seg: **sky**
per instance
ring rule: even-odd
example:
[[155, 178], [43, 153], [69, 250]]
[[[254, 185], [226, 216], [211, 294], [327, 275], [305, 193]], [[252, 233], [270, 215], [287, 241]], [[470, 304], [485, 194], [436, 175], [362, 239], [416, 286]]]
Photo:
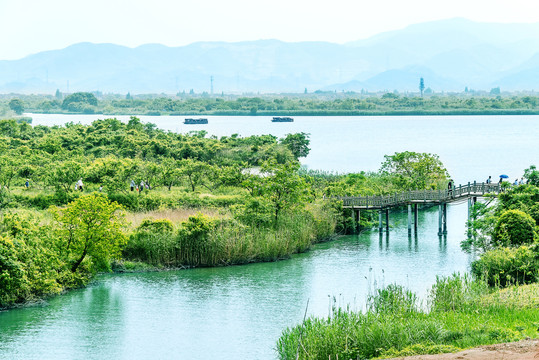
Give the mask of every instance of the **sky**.
[[520, 23], [539, 23], [539, 3], [535, 0], [326, 0], [160, 0], [94, 0], [90, 1], [70, 0], [0, 0], [0, 60], [18, 59], [40, 51], [60, 49], [79, 42], [110, 43], [132, 47], [150, 43], [159, 43], [169, 46], [181, 46], [200, 41], [223, 41], [232, 42], [265, 39], [275, 39], [292, 42], [303, 41], [323, 41], [342, 43], [363, 39], [382, 32], [401, 29], [411, 24], [460, 17], [479, 22]]

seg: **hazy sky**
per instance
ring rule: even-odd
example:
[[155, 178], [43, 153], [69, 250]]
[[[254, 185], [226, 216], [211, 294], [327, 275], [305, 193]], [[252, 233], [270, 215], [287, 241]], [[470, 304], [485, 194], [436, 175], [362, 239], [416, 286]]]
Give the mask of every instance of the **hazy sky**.
[[0, 59], [14, 59], [45, 50], [59, 49], [78, 42], [113, 43], [133, 47], [147, 43], [160, 43], [170, 46], [178, 46], [200, 41], [236, 41], [266, 39], [277, 39], [285, 41], [310, 41], [315, 40], [342, 43], [365, 38], [384, 31], [399, 29], [414, 23], [458, 17], [483, 22], [524, 23], [539, 22], [539, 2], [535, 0], [303, 0], [92, 0], [0, 0]]

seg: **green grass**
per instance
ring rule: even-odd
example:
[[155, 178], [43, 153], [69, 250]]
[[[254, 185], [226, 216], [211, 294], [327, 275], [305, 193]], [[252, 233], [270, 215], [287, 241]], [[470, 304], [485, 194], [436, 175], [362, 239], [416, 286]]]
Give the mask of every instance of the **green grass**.
[[335, 228], [335, 220], [331, 213], [327, 213], [317, 208], [308, 212], [290, 212], [281, 217], [276, 227], [265, 227], [249, 226], [230, 219], [213, 219], [201, 214], [194, 216], [171, 231], [160, 231], [137, 230], [131, 236], [123, 252], [123, 256], [125, 260], [144, 262], [156, 267], [207, 266], [220, 266], [265, 261], [273, 261], [288, 257], [292, 254], [307, 251], [314, 243], [322, 241], [332, 236]]
[[457, 351], [475, 346], [519, 340], [528, 337], [538, 337], [539, 313], [538, 303], [539, 285], [532, 285], [492, 291], [485, 284], [456, 276], [447, 278], [439, 279], [432, 289], [429, 303], [426, 309], [421, 308], [416, 297], [401, 287], [393, 285], [385, 289], [378, 290], [376, 295], [370, 298], [366, 312], [356, 312], [346, 308], [334, 307], [327, 318], [310, 317], [301, 324], [285, 330], [277, 343], [277, 351], [280, 359], [310, 359], [340, 358], [345, 359], [370, 359]]

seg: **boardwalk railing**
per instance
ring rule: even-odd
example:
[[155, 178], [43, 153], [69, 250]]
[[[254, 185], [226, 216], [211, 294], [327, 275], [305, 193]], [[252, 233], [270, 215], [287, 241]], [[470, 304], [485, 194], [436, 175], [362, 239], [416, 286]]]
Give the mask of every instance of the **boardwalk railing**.
[[501, 187], [499, 183], [494, 184], [480, 183], [469, 183], [466, 185], [462, 185], [445, 190], [421, 190], [411, 191], [384, 196], [339, 197], [343, 202], [343, 207], [348, 208], [379, 209], [415, 203], [447, 203], [470, 197], [478, 197], [490, 194], [496, 195], [501, 191]]

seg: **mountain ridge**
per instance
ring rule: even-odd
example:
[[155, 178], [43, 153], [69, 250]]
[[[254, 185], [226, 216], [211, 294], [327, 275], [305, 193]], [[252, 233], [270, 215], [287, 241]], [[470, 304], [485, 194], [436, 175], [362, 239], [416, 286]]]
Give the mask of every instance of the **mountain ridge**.
[[215, 93], [270, 92], [297, 92], [322, 90], [351, 91], [363, 90], [372, 91], [418, 91], [419, 77], [424, 77], [426, 86], [435, 91], [462, 91], [465, 87], [488, 90], [493, 86], [500, 86], [502, 91], [531, 90], [536, 88], [539, 75], [539, 23], [513, 24], [479, 23], [459, 18], [411, 25], [403, 29], [382, 33], [367, 39], [342, 44], [320, 41], [288, 42], [272, 39], [237, 42], [196, 42], [185, 46], [171, 47], [156, 43], [144, 44], [133, 48], [109, 43], [77, 43], [62, 49], [45, 51], [16, 60], [0, 60], [0, 92], [43, 93], [83, 91], [96, 91], [120, 93], [175, 93], [184, 91], [211, 92], [212, 79]]

